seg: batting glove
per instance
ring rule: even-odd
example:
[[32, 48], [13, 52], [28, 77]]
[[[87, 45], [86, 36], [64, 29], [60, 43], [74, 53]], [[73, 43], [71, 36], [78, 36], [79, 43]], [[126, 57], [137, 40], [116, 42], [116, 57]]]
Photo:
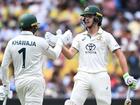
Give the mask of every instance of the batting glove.
[[0, 100], [4, 100], [5, 96], [6, 96], [4, 89], [4, 87], [2, 86], [0, 86]]
[[53, 47], [54, 47], [59, 37], [60, 38], [62, 35], [62, 31], [63, 30], [59, 29], [56, 31], [56, 35], [49, 32], [46, 32], [45, 34], [45, 38], [49, 45]]
[[61, 28], [60, 30], [59, 28], [56, 32], [56, 35], [60, 37], [62, 34], [63, 36], [62, 32]]
[[54, 47], [57, 41], [58, 38], [59, 37], [49, 32], [46, 32], [45, 37], [46, 40], [50, 46]]
[[125, 73], [123, 76], [126, 86], [127, 85], [132, 89], [136, 89], [136, 86], [137, 80], [133, 78], [135, 77], [129, 75], [129, 73]]
[[4, 97], [12, 98], [13, 97], [13, 93], [14, 92], [10, 91], [10, 87], [7, 85], [3, 86], [2, 84], [0, 87], [0, 100], [4, 100], [6, 98]]
[[6, 96], [8, 96], [9, 91], [8, 87], [2, 85], [1, 87], [0, 85], [0, 100], [4, 100]]
[[63, 34], [62, 35], [62, 31], [63, 30], [59, 29], [56, 31], [56, 35], [53, 34], [49, 32], [46, 32], [45, 37], [46, 40], [49, 44], [50, 45], [54, 47], [59, 37], [63, 42], [65, 46], [66, 45], [71, 44], [72, 40], [72, 32], [69, 30], [68, 30]]
[[64, 34], [59, 37], [62, 39], [62, 40], [65, 46], [66, 45], [73, 43], [72, 42], [72, 32], [69, 30], [67, 30]]

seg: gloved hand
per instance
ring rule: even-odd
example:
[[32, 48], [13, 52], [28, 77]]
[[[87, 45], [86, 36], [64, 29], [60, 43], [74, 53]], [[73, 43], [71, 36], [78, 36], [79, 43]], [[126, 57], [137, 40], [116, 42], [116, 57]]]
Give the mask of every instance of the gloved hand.
[[62, 40], [65, 46], [66, 45], [73, 43], [72, 42], [72, 32], [69, 30], [67, 30], [64, 34], [59, 37], [62, 39]]
[[1, 84], [0, 89], [0, 100], [4, 100], [5, 96], [5, 91], [3, 86]]
[[13, 93], [14, 92], [10, 91], [10, 87], [9, 86], [5, 86], [1, 85], [0, 88], [0, 100], [4, 100], [6, 98], [4, 97], [12, 98], [13, 97]]
[[72, 40], [72, 32], [69, 30], [68, 30], [63, 34], [62, 35], [62, 31], [63, 30], [59, 29], [56, 31], [56, 35], [53, 34], [49, 32], [46, 32], [45, 37], [45, 38], [49, 44], [50, 45], [54, 47], [59, 37], [62, 41], [63, 41], [64, 45], [71, 44]]
[[0, 100], [4, 100], [5, 97], [8, 96], [9, 90], [7, 86], [5, 86], [1, 85], [0, 88]]
[[49, 45], [53, 47], [54, 47], [57, 41], [58, 38], [59, 37], [49, 32], [46, 32], [45, 34], [45, 38]]
[[56, 31], [56, 35], [59, 37], [63, 35], [62, 31], [63, 30], [59, 29]]
[[126, 86], [127, 85], [132, 89], [136, 89], [136, 86], [137, 80], [133, 78], [135, 77], [129, 75], [129, 73], [125, 73], [123, 76]]

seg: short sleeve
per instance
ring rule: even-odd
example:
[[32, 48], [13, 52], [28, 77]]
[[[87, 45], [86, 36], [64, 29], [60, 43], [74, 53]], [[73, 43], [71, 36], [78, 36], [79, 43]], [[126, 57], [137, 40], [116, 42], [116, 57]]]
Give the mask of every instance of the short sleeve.
[[78, 50], [79, 52], [79, 39], [78, 35], [73, 39], [72, 46], [72, 47]]
[[114, 35], [109, 34], [107, 35], [106, 36], [106, 42], [109, 48], [112, 52], [115, 51], [115, 50], [120, 48], [119, 44], [117, 42], [113, 36]]

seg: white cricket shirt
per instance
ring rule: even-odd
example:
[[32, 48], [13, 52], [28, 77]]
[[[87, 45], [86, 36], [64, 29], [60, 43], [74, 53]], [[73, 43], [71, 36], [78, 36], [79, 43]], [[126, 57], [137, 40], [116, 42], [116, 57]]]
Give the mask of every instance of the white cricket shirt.
[[87, 34], [89, 33], [86, 31], [77, 35], [74, 39], [72, 44], [72, 48], [73, 47], [79, 51], [79, 65], [78, 70], [90, 73], [96, 73], [104, 71], [107, 71], [107, 61], [109, 50], [113, 51], [120, 48], [120, 46], [119, 45], [111, 34], [105, 31], [101, 28], [99, 28], [99, 30], [96, 34], [91, 36]]
[[[13, 61], [14, 69], [14, 73], [15, 79], [24, 79], [28, 76], [32, 76], [36, 77], [38, 76], [42, 76], [42, 61], [43, 55], [49, 56], [51, 55], [49, 54], [54, 52], [49, 52], [49, 46], [45, 39], [44, 39], [40, 37], [34, 36], [32, 32], [28, 31], [22, 31], [20, 35], [9, 41], [4, 54], [2, 65], [1, 65], [3, 70], [6, 70], [11, 60]], [[3, 79], [5, 83], [5, 81], [7, 79]], [[56, 52], [59, 53], [59, 51]], [[60, 51], [61, 53], [61, 50]]]

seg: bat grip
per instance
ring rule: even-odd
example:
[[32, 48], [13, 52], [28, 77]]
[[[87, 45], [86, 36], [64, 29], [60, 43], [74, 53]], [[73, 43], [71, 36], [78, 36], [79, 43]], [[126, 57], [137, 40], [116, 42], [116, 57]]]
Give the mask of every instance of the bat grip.
[[6, 105], [8, 97], [7, 95], [4, 100], [2, 105]]
[[128, 87], [126, 99], [130, 99], [130, 95], [131, 89]]

